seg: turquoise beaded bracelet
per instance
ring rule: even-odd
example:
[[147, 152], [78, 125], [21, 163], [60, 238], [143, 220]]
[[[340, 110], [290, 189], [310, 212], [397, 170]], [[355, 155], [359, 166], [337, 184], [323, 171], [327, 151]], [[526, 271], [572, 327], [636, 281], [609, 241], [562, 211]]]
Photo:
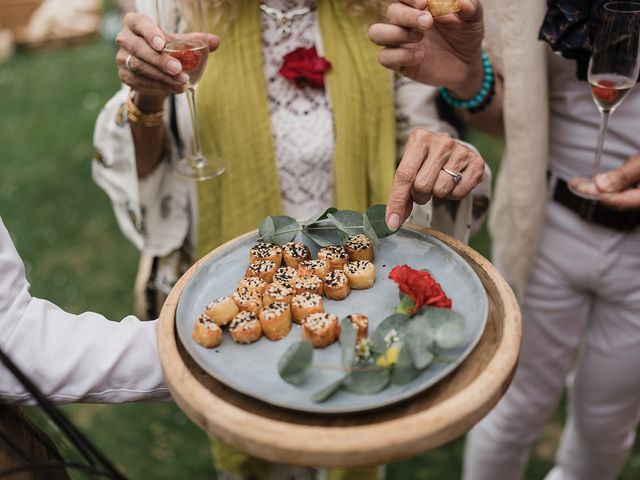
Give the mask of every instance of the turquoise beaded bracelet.
[[495, 94], [495, 78], [491, 64], [487, 53], [483, 50], [482, 55], [483, 70], [484, 72], [483, 84], [480, 90], [476, 96], [467, 100], [462, 100], [454, 97], [447, 88], [439, 87], [439, 93], [442, 99], [448, 104], [456, 108], [467, 110], [471, 113], [476, 113], [484, 110], [492, 101]]

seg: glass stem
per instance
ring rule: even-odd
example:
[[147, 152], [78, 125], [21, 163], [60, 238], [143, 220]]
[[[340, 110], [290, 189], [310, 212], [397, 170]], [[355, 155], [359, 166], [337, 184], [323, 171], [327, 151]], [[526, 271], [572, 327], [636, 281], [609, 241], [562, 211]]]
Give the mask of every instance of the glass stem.
[[595, 159], [593, 166], [592, 175], [591, 174], [592, 179], [599, 174], [602, 155], [605, 136], [607, 129], [608, 122], [611, 112], [610, 110], [603, 110], [601, 113], [601, 119], [598, 140]]
[[187, 96], [193, 132], [192, 141], [192, 156], [194, 159], [194, 167], [201, 167], [205, 162], [201, 149], [200, 135], [198, 125], [195, 98], [195, 88], [192, 84], [187, 87]]

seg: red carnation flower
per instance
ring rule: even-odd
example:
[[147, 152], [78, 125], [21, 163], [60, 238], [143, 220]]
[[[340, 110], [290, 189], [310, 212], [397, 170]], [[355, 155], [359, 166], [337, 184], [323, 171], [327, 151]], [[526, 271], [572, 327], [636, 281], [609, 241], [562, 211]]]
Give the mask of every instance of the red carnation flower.
[[399, 286], [400, 291], [412, 299], [415, 305], [410, 311], [415, 314], [423, 305], [450, 309], [452, 305], [451, 299], [447, 297], [439, 283], [426, 271], [416, 270], [406, 265], [401, 265], [393, 268], [389, 274], [389, 278], [396, 282]]
[[298, 86], [308, 85], [315, 88], [324, 88], [324, 73], [331, 68], [331, 64], [323, 57], [318, 56], [315, 46], [310, 48], [306, 48], [300, 47], [289, 53], [284, 56], [284, 62], [279, 72], [282, 76], [290, 80], [295, 81]]

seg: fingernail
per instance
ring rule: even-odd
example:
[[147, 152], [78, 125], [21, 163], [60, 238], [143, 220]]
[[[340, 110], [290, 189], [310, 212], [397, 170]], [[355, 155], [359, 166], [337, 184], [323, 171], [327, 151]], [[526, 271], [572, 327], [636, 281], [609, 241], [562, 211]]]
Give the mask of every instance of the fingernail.
[[181, 72], [182, 68], [181, 63], [175, 60], [170, 60], [167, 64], [168, 69], [172, 74], [176, 75]]
[[391, 214], [387, 222], [387, 225], [390, 230], [394, 231], [398, 229], [400, 225], [400, 218], [398, 214], [394, 213], [392, 214]]
[[599, 175], [595, 178], [595, 182], [599, 190], [607, 192], [614, 190], [613, 182], [609, 175], [603, 174], [604, 175]]
[[417, 61], [421, 61], [424, 57], [424, 52], [421, 50], [416, 50], [414, 53], [414, 59]]
[[165, 44], [164, 40], [159, 36], [157, 35], [153, 37], [151, 42], [153, 47], [157, 50], [160, 51], [164, 48]]
[[428, 15], [424, 14], [425, 15], [420, 15], [417, 20], [417, 24], [421, 27], [423, 28], [427, 28], [430, 24], [430, 19]]
[[177, 79], [180, 83], [185, 84], [189, 82], [190, 76], [185, 73], [180, 73], [182, 74], [178, 75]]

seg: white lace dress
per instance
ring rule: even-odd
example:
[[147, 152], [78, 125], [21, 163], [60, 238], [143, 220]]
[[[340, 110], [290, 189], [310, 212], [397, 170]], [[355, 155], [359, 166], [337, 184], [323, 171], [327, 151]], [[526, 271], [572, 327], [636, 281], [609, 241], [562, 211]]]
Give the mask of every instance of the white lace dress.
[[[307, 87], [301, 88], [278, 73], [285, 55], [297, 48], [316, 46], [321, 55], [321, 40], [314, 8], [316, 0], [267, 0], [265, 4], [283, 11], [309, 6], [311, 12], [293, 19], [291, 36], [279, 34], [275, 19], [262, 11], [262, 43], [277, 166], [280, 176], [283, 210], [290, 216], [303, 218], [333, 205], [333, 177], [334, 127], [330, 106], [324, 90]], [[194, 244], [197, 234], [195, 230], [197, 205], [194, 184], [180, 179], [171, 172], [171, 162], [161, 162], [154, 172], [143, 179], [137, 178], [133, 141], [123, 106], [130, 89], [124, 86], [103, 108], [97, 121], [94, 137], [96, 156], [93, 163], [93, 175], [97, 184], [102, 187], [112, 200], [116, 216], [123, 233], [149, 258], [156, 257], [163, 258], [153, 283], [161, 291], [168, 292], [180, 272], [179, 256], [172, 253]], [[437, 91], [433, 88], [402, 79], [395, 82], [398, 153], [402, 152], [410, 129], [420, 127], [455, 136], [456, 130], [438, 116], [435, 102]], [[457, 208], [455, 218], [449, 212], [437, 226], [463, 240], [468, 240], [471, 224], [471, 201], [465, 201]], [[184, 145], [190, 145], [190, 133], [183, 127], [188, 124], [188, 109], [183, 94], [176, 97], [177, 117]], [[426, 225], [431, 225], [432, 208], [429, 204], [415, 209], [411, 221]], [[147, 0], [138, 2], [140, 12], [153, 12], [153, 3]], [[488, 196], [487, 188], [476, 190]], [[168, 154], [177, 155], [174, 147]]]

